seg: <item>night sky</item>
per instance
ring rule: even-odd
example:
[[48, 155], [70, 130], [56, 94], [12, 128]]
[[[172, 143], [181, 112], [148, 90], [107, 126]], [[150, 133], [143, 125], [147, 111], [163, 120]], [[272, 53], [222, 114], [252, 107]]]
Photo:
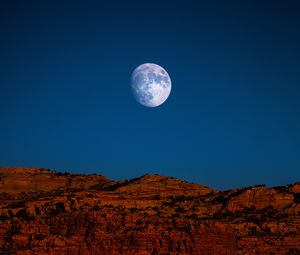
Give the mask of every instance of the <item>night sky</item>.
[[[0, 4], [0, 166], [42, 167], [77, 173], [98, 173], [115, 180], [137, 177], [146, 173], [155, 173], [176, 177], [221, 189], [259, 184], [280, 185], [300, 181], [300, 1], [187, 1], [66, 1], [44, 0], [28, 1], [2, 0]], [[172, 80], [172, 92], [167, 101], [159, 107], [147, 108], [137, 103], [132, 94], [130, 86], [131, 73], [139, 65], [147, 62], [159, 64], [167, 70]]]

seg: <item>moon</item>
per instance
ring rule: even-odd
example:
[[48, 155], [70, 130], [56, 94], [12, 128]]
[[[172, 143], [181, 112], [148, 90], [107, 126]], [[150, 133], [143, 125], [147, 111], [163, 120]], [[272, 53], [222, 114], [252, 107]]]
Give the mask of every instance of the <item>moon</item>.
[[169, 75], [166, 70], [162, 67], [156, 64], [152, 63], [145, 63], [138, 66], [133, 72], [131, 78], [131, 86], [133, 94], [136, 100], [141, 104], [147, 107], [156, 107], [162, 104], [166, 101], [170, 94], [171, 90], [171, 80]]

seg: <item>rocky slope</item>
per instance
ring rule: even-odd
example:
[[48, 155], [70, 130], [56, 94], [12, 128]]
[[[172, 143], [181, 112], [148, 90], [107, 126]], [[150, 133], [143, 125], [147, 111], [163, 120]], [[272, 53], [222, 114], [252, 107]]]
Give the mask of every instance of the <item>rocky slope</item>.
[[0, 254], [20, 254], [24, 255], [39, 254], [59, 255], [110, 254], [198, 254], [222, 255], [241, 254], [279, 254], [300, 254], [300, 183], [280, 187], [266, 188], [262, 185], [225, 191], [217, 191], [201, 185], [186, 182], [178, 179], [156, 175], [146, 175], [132, 180], [115, 182], [99, 175], [75, 175], [58, 173], [45, 169], [0, 168]]

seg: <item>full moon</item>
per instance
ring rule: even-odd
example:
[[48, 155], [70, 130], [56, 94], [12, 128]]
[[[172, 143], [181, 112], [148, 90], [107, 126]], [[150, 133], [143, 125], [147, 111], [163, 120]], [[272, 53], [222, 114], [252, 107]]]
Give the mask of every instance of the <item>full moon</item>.
[[131, 78], [131, 85], [132, 91], [136, 100], [141, 104], [147, 107], [156, 107], [164, 103], [170, 94], [171, 90], [171, 80], [166, 70], [160, 66], [156, 64], [150, 63], [146, 63], [137, 67], [133, 72]]

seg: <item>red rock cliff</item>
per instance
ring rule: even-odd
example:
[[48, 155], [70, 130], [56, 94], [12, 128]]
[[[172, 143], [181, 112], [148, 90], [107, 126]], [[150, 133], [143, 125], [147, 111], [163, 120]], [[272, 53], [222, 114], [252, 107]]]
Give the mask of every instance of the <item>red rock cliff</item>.
[[171, 254], [208, 254], [212, 255], [255, 254], [300, 254], [300, 184], [269, 188], [260, 186], [224, 191], [217, 191], [201, 185], [186, 182], [178, 179], [156, 175], [147, 175], [127, 181], [113, 182], [102, 176], [96, 175], [81, 175], [63, 174], [44, 169], [0, 168], [0, 254], [48, 254], [52, 255], [65, 254], [72, 255], [97, 254]]

